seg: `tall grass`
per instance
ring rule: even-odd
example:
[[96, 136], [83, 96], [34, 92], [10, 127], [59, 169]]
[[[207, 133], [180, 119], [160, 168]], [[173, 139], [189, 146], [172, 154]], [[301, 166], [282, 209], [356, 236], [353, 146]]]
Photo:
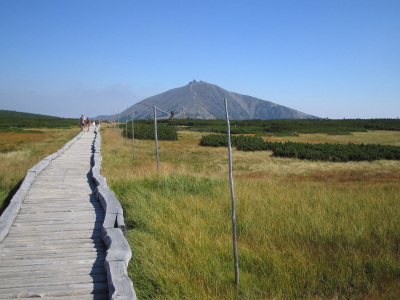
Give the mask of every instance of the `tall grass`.
[[[111, 129], [106, 129], [102, 134], [103, 173], [123, 205], [128, 229], [128, 240], [134, 254], [128, 269], [139, 299], [396, 299], [400, 293], [400, 262], [399, 257], [400, 227], [400, 198], [399, 194], [400, 162], [385, 161], [354, 163], [307, 162], [291, 159], [274, 158], [256, 153], [233, 152], [234, 164], [240, 279], [239, 287], [234, 286], [233, 255], [231, 233], [231, 214], [226, 149], [199, 147], [198, 142], [201, 134], [181, 132], [178, 142], [160, 142], [161, 172], [157, 173], [154, 150], [154, 141], [135, 141], [136, 160], [132, 159], [131, 146], [125, 146], [123, 138]], [[375, 133], [375, 143], [381, 143], [380, 137], [399, 143], [395, 135], [390, 138], [384, 132], [367, 133], [370, 140]], [[354, 138], [363, 142], [361, 134], [354, 133]], [[315, 135], [307, 135], [312, 140]]]

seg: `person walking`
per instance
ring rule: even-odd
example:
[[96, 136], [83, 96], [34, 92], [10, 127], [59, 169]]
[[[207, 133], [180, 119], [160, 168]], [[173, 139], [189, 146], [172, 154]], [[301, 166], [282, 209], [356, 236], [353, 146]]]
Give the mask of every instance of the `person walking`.
[[85, 119], [83, 114], [80, 119], [79, 126], [80, 124], [81, 130], [82, 132], [84, 129], [85, 123]]
[[90, 129], [90, 121], [89, 117], [87, 117], [86, 122], [87, 127], [87, 131], [91, 130]]

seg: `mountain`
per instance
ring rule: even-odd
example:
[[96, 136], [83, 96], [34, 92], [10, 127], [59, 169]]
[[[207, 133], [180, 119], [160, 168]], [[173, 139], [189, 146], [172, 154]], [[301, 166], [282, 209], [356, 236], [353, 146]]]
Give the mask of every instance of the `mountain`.
[[[234, 120], [253, 119], [314, 119], [319, 117], [314, 116], [270, 102], [253, 97], [230, 92], [215, 85], [201, 81], [199, 82], [194, 81], [183, 87], [173, 89], [165, 92], [145, 99], [137, 103], [120, 113], [119, 120], [123, 122], [127, 120], [136, 119], [146, 119], [150, 117], [154, 117], [154, 105], [158, 108], [157, 113], [157, 118], [168, 118], [172, 110], [174, 113], [174, 118], [210, 119], [226, 119], [225, 111], [224, 98], [227, 98], [228, 102], [229, 117]], [[103, 115], [93, 119], [112, 120], [115, 116]]]

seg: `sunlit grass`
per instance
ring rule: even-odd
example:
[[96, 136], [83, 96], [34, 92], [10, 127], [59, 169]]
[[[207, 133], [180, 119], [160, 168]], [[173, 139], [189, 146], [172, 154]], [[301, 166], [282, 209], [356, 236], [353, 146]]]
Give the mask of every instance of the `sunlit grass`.
[[[234, 284], [233, 254], [231, 236], [231, 211], [226, 148], [199, 147], [198, 143], [201, 133], [180, 132], [179, 142], [159, 142], [161, 172], [157, 172], [154, 141], [135, 141], [136, 160], [132, 159], [131, 139], [125, 147], [125, 140], [110, 128], [102, 132], [103, 167], [101, 171], [124, 206], [129, 242], [134, 254], [128, 270], [140, 299], [395, 299], [400, 293], [400, 269], [399, 252], [400, 230], [400, 208], [399, 183], [400, 165], [399, 161], [354, 162], [346, 163], [314, 162], [292, 159], [272, 158], [270, 152], [247, 152], [233, 151], [240, 274], [240, 285], [236, 288]], [[395, 132], [368, 132], [345, 137], [352, 142], [399, 144], [400, 136]], [[300, 135], [301, 141], [320, 141], [323, 135]], [[336, 136], [325, 136], [327, 141], [335, 142]]]

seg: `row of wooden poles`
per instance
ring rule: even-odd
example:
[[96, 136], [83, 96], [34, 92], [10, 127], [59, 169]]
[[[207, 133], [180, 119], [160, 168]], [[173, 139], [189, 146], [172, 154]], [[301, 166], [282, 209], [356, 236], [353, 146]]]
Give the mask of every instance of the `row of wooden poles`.
[[[231, 196], [232, 212], [232, 230], [234, 260], [235, 278], [235, 284], [238, 285], [239, 283], [239, 270], [237, 248], [236, 225], [235, 198], [233, 180], [232, 161], [231, 138], [230, 133], [230, 125], [228, 113], [228, 109], [227, 98], [224, 98], [227, 126], [228, 147], [229, 167], [229, 175]], [[159, 165], [158, 136], [157, 138], [157, 117], [156, 113], [158, 108], [154, 105], [154, 121], [155, 139], [155, 143], [157, 163], [157, 167], [158, 173], [160, 168]], [[135, 159], [134, 134], [134, 121], [132, 117], [132, 139], [133, 155], [133, 159]], [[125, 146], [127, 143], [127, 127], [128, 121], [126, 121], [125, 128]], [[119, 112], [118, 114], [118, 130], [119, 128]], [[114, 119], [114, 131], [115, 129], [115, 117]]]

